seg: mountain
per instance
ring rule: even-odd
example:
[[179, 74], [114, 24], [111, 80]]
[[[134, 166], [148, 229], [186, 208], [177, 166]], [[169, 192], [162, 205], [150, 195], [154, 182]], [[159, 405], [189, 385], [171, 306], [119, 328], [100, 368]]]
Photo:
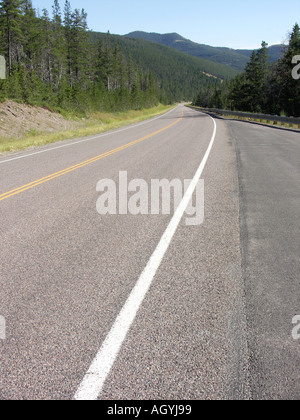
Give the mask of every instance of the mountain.
[[[196, 43], [187, 39], [176, 33], [164, 34], [150, 33], [139, 31], [135, 31], [124, 36], [131, 38], [144, 39], [160, 44], [168, 46], [180, 51], [196, 57], [208, 60], [231, 67], [239, 71], [243, 71], [248, 62], [253, 50], [236, 50], [224, 47], [213, 47], [203, 44]], [[282, 46], [276, 46], [270, 47], [270, 61], [275, 61], [281, 56]]]
[[139, 64], [143, 71], [150, 71], [158, 82], [168, 100], [173, 101], [192, 100], [197, 92], [204, 86], [226, 79], [234, 78], [240, 72], [229, 66], [189, 55], [168, 46], [143, 39], [132, 38], [123, 36], [92, 32], [91, 35], [95, 43], [105, 42], [109, 36], [109, 42], [119, 46], [126, 57], [130, 57], [135, 64]]
[[[274, 45], [269, 47], [269, 52], [270, 62], [273, 62], [271, 63], [278, 61], [283, 55], [285, 46], [280, 44], [276, 45]], [[253, 51], [251, 50], [235, 50], [240, 54], [244, 55], [249, 58], [250, 58]]]

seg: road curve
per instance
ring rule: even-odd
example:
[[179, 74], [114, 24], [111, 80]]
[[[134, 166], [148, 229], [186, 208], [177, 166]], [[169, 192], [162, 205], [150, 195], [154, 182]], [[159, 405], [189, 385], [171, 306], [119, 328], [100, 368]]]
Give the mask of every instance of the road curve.
[[[137, 306], [130, 326], [124, 337], [96, 398], [108, 399], [236, 399], [298, 397], [299, 391], [291, 386], [299, 379], [295, 367], [299, 360], [298, 343], [292, 337], [292, 316], [300, 314], [296, 274], [299, 270], [299, 150], [298, 133], [212, 118], [181, 105], [159, 118], [102, 135], [58, 144], [0, 158], [0, 231], [1, 237], [0, 296], [0, 315], [6, 320], [6, 337], [0, 340], [0, 399], [74, 399], [96, 356], [109, 335], [128, 299], [172, 220], [173, 215], [139, 215], [125, 214], [99, 215], [95, 207], [100, 194], [96, 187], [99, 180], [108, 179], [118, 183], [120, 171], [127, 171], [128, 180], [143, 179], [149, 186], [153, 179], [192, 180], [203, 162], [201, 176], [205, 184], [205, 215], [203, 225], [187, 226], [183, 217], [179, 220], [145, 294]], [[271, 210], [278, 196], [287, 203], [278, 214]], [[280, 185], [283, 196], [277, 194], [278, 179], [273, 171], [281, 171]], [[276, 372], [277, 366], [285, 373], [282, 378]]]

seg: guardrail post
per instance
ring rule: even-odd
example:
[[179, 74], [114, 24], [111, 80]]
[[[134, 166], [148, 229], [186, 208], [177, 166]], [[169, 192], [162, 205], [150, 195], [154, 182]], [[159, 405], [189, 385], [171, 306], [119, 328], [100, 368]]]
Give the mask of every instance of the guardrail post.
[[237, 119], [241, 119], [241, 120], [245, 119], [249, 121], [259, 121], [264, 123], [264, 121], [268, 124], [272, 124], [279, 127], [287, 125], [292, 128], [296, 126], [300, 129], [300, 118], [294, 117], [283, 117], [275, 115], [262, 114], [248, 113], [236, 111], [232, 111], [216, 109], [212, 109], [199, 107], [195, 109], [200, 110], [204, 112], [209, 112], [220, 115], [227, 116], [233, 116]]

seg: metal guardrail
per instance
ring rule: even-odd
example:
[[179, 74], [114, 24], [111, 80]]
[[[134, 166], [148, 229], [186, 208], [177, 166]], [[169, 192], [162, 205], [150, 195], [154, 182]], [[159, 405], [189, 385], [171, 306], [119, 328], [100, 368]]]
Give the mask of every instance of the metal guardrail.
[[238, 117], [249, 120], [253, 120], [262, 122], [266, 122], [268, 124], [278, 124], [283, 125], [288, 124], [290, 128], [296, 126], [300, 129], [300, 118], [290, 117], [284, 117], [272, 115], [262, 114], [247, 113], [243, 112], [223, 110], [210, 108], [204, 108], [192, 106], [190, 105], [191, 108], [201, 111], [220, 115], [229, 116], [233, 116]]

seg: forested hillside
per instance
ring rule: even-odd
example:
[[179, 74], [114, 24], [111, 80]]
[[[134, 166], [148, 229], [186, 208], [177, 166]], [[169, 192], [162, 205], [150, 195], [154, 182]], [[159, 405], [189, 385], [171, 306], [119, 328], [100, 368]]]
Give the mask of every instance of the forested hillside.
[[[233, 68], [239, 71], [243, 71], [248, 63], [252, 54], [252, 50], [236, 50], [231, 48], [221, 47], [214, 47], [203, 44], [196, 43], [189, 40], [176, 33], [164, 34], [150, 33], [138, 31], [129, 34], [126, 36], [140, 39], [144, 39], [164, 45], [168, 46], [193, 56], [221, 64], [223, 66], [225, 65], [230, 68]], [[269, 48], [269, 56], [270, 62], [274, 62], [282, 57], [283, 49], [283, 45], [274, 45]]]
[[[269, 61], [272, 63], [276, 62], [277, 61], [283, 57], [284, 52], [284, 48], [285, 48], [284, 44], [280, 44], [276, 45], [273, 45], [268, 48]], [[242, 55], [244, 55], [248, 58], [248, 62], [249, 61], [253, 52], [253, 50], [234, 50], [237, 52]]]
[[196, 43], [188, 39], [187, 39], [176, 33], [165, 34], [149, 33], [138, 31], [129, 34], [126, 36], [140, 39], [144, 39], [164, 45], [171, 47], [177, 50], [199, 58], [211, 61], [234, 69], [240, 71], [244, 70], [249, 58], [245, 54], [241, 54], [233, 49], [220, 47], [214, 47], [203, 44]]
[[294, 57], [300, 55], [300, 28], [297, 23], [291, 32], [289, 43], [284, 52], [283, 57], [274, 63], [270, 65], [268, 45], [263, 41], [261, 49], [252, 53], [251, 58], [244, 72], [232, 80], [221, 84], [216, 82], [215, 87], [208, 87], [201, 88], [194, 103], [199, 106], [214, 108], [220, 108], [240, 111], [253, 112], [260, 112], [268, 114], [274, 114], [300, 117], [300, 81], [293, 78], [292, 74], [295, 63], [292, 62]]
[[[126, 55], [131, 57], [134, 63], [138, 63], [143, 71], [150, 71], [158, 82], [161, 90], [161, 102], [176, 102], [193, 100], [195, 92], [195, 87], [199, 88], [214, 85], [214, 80], [218, 79], [223, 80], [230, 79], [237, 75], [239, 72], [227, 66], [190, 56], [186, 54], [168, 47], [144, 40], [124, 37], [115, 35], [111, 35], [111, 42], [119, 46]], [[91, 33], [96, 44], [103, 41], [107, 35], [99, 33]]]
[[39, 17], [30, 0], [0, 0], [0, 54], [6, 56], [8, 80], [0, 81], [0, 100], [11, 99], [62, 110], [82, 112], [92, 110], [114, 111], [150, 107], [160, 102], [167, 104], [182, 101], [192, 100], [196, 91], [203, 87], [210, 86], [216, 78], [226, 79], [234, 76], [238, 73], [232, 69], [192, 57], [169, 48], [141, 40], [136, 40], [104, 34], [91, 33], [88, 28], [87, 15], [84, 10], [72, 9], [70, 2], [66, 0], [62, 11], [58, 0], [54, 0], [51, 12], [43, 10]]
[[95, 44], [88, 30], [87, 15], [84, 10], [72, 10], [70, 2], [66, 0], [63, 13], [57, 0], [55, 0], [50, 14], [47, 10], [42, 10], [42, 15], [38, 17], [30, 0], [0, 0], [0, 54], [5, 56], [7, 63], [7, 80], [0, 80], [0, 101], [8, 98], [19, 100], [38, 105], [44, 105], [58, 109], [79, 111], [94, 110], [121, 110], [135, 108], [149, 107], [159, 102], [161, 89], [149, 71], [143, 71], [125, 55], [116, 44], [112, 44], [108, 35]]
[[[174, 48], [174, 44], [177, 44], [175, 40], [173, 43], [164, 42], [166, 43], [160, 42], [158, 43], [151, 40], [146, 40], [142, 38], [137, 38], [127, 35], [129, 36], [124, 36], [122, 41], [125, 45], [127, 43], [133, 45], [133, 44], [138, 45], [140, 44], [144, 49], [148, 49], [162, 51], [167, 55], [171, 54], [178, 57], [184, 57], [189, 62], [198, 63], [198, 66], [205, 72], [213, 75], [219, 77], [217, 78], [226, 79], [231, 78], [240, 73], [240, 70], [233, 67], [223, 62], [217, 62], [206, 57], [206, 58], [192, 54], [187, 50], [178, 48]], [[162, 34], [162, 39], [165, 39]], [[177, 43], [181, 45], [181, 42]]]

